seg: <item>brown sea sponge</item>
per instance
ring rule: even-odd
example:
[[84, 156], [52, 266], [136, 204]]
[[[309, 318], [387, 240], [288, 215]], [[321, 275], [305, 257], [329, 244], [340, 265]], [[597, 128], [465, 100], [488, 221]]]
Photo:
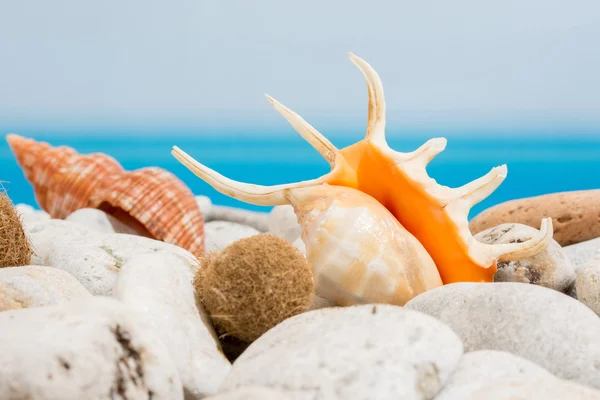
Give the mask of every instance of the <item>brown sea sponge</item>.
[[311, 305], [314, 288], [312, 271], [304, 255], [289, 242], [271, 234], [259, 234], [233, 242], [219, 253], [207, 254], [200, 262], [200, 268], [194, 279], [194, 285], [197, 295], [210, 316], [219, 334], [233, 336], [245, 342], [252, 342], [268, 330], [289, 317], [307, 311]]
[[29, 240], [25, 233], [19, 216], [3, 187], [0, 184], [0, 268], [15, 266], [20, 266], [29, 265], [31, 259], [32, 251]]

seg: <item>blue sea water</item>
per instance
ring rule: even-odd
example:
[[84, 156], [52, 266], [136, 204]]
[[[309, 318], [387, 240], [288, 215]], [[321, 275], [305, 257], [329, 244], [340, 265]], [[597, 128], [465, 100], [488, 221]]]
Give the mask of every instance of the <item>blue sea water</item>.
[[[329, 167], [316, 151], [296, 135], [221, 137], [196, 135], [166, 136], [118, 136], [110, 135], [103, 137], [55, 136], [45, 134], [29, 136], [56, 145], [69, 145], [81, 153], [103, 152], [114, 157], [128, 170], [149, 166], [158, 166], [169, 170], [185, 182], [194, 193], [209, 196], [215, 204], [226, 205], [255, 210], [268, 211], [270, 207], [257, 206], [244, 203], [221, 194], [198, 178], [178, 162], [170, 153], [172, 146], [176, 145], [201, 162], [232, 179], [264, 185], [287, 183], [315, 178], [327, 172]], [[490, 196], [471, 210], [470, 219], [487, 207], [507, 200], [555, 192], [600, 188], [600, 136], [580, 136], [564, 137], [514, 135], [510, 137], [453, 137], [449, 139], [447, 148], [429, 164], [428, 173], [441, 184], [456, 187], [487, 173], [493, 166], [508, 164], [508, 176], [500, 187]], [[37, 205], [32, 189], [4, 140], [0, 145], [0, 179], [14, 203]], [[399, 151], [413, 151], [430, 137], [398, 138], [389, 139], [390, 146]], [[360, 137], [338, 137], [331, 141], [340, 148], [361, 139]]]

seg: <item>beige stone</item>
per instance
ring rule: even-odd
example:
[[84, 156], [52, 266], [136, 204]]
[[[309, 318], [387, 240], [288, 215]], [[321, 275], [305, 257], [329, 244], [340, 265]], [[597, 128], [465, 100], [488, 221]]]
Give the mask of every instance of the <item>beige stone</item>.
[[8, 267], [0, 269], [0, 311], [43, 306], [65, 303], [74, 299], [91, 297], [90, 293], [69, 273], [53, 267], [31, 265], [31, 266]]
[[554, 229], [554, 239], [562, 246], [577, 243], [595, 238], [600, 236], [600, 190], [593, 190], [562, 192], [508, 201], [489, 208], [478, 215], [470, 222], [471, 233], [475, 234], [500, 224], [512, 222], [524, 224], [539, 229], [542, 219], [546, 217], [552, 217]]

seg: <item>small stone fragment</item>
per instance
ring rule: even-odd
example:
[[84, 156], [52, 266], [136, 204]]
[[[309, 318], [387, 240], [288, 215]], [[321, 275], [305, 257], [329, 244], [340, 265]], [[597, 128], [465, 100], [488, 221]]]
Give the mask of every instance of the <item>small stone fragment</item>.
[[221, 251], [231, 244], [238, 240], [260, 234], [261, 232], [250, 226], [240, 224], [235, 222], [223, 221], [212, 221], [204, 224], [205, 240], [205, 252], [208, 253], [215, 251]]
[[587, 307], [578, 301], [560, 292], [541, 286], [514, 282], [482, 283], [463, 282], [448, 284], [425, 292], [411, 299], [404, 307], [428, 314], [447, 324], [462, 338], [466, 351], [489, 350], [506, 351], [526, 359], [544, 368], [559, 378], [571, 380], [590, 387], [600, 388], [600, 375], [597, 368], [600, 364], [600, 319]]
[[565, 246], [563, 249], [566, 255], [571, 261], [576, 271], [582, 266], [586, 264], [591, 259], [596, 257], [600, 257], [600, 238], [590, 240], [573, 245]]
[[554, 378], [539, 377], [534, 379], [514, 378], [501, 379], [493, 381], [484, 387], [472, 393], [472, 397], [460, 398], [460, 400], [558, 400], [600, 400], [600, 392], [596, 390], [572, 382]]
[[457, 365], [463, 352], [462, 342], [451, 329], [439, 321], [421, 313], [390, 305], [367, 304], [369, 305], [328, 308], [303, 313], [287, 319], [267, 332], [250, 345], [234, 364], [221, 389], [225, 391], [243, 388], [252, 385], [259, 385], [282, 391], [290, 400], [419, 399], [431, 399], [442, 388]]
[[581, 267], [578, 272], [576, 282], [576, 287], [577, 299], [587, 306], [598, 315], [600, 316], [600, 257], [597, 257], [587, 262], [583, 267]]
[[202, 306], [196, 302], [192, 281], [197, 266], [196, 260], [183, 258], [166, 252], [149, 252], [132, 255], [122, 266], [116, 284], [113, 295], [136, 313], [136, 322], [143, 328], [157, 336], [166, 346], [178, 370], [186, 395], [186, 399], [200, 399], [216, 393], [219, 386], [231, 368], [231, 364], [222, 353], [214, 331]]
[[282, 205], [278, 206], [275, 206], [268, 215], [267, 221], [269, 232], [290, 242], [293, 243], [300, 238], [301, 232], [301, 227], [298, 222], [296, 215], [292, 206], [290, 205]]
[[65, 303], [75, 299], [91, 297], [90, 293], [71, 275], [57, 268], [42, 266], [21, 266], [0, 269], [0, 311], [43, 306]]
[[75, 211], [65, 218], [66, 221], [75, 222], [79, 223], [99, 233], [109, 234], [110, 233], [116, 233], [137, 234], [136, 230], [125, 224], [116, 218], [108, 214], [101, 210], [92, 208], [83, 208]]
[[58, 305], [0, 312], [0, 399], [71, 400], [93, 399], [104, 400], [125, 399], [132, 400], [183, 400], [183, 391], [180, 379], [164, 345], [154, 336], [134, 323], [135, 315], [117, 300], [99, 296]]
[[224, 221], [236, 223], [243, 225], [252, 227], [260, 232], [268, 232], [268, 226], [267, 221], [268, 213], [264, 212], [258, 212], [239, 208], [215, 205], [213, 204], [208, 214], [205, 219], [205, 222], [216, 221]]
[[[574, 268], [558, 243], [552, 239], [547, 247], [536, 255], [516, 261], [505, 261], [499, 260], [497, 264], [498, 269], [494, 277], [495, 282], [520, 282], [541, 285], [562, 292], [568, 292], [574, 284], [576, 275]], [[480, 232], [475, 237], [478, 241], [487, 244], [497, 244], [520, 243], [528, 240], [535, 236], [539, 231], [529, 226], [516, 223], [506, 223]]]
[[280, 391], [259, 386], [249, 386], [246, 387], [212, 396], [205, 398], [205, 400], [287, 400], [289, 399], [284, 393]]
[[63, 270], [71, 274], [93, 295], [111, 295], [117, 277], [121, 267], [132, 255], [148, 251], [167, 252], [186, 258], [194, 257], [183, 248], [165, 242], [135, 235], [121, 234], [101, 234], [77, 223], [53, 219], [46, 221], [41, 221], [28, 228], [28, 234], [36, 252], [35, 263], [39, 265], [52, 266]]
[[206, 220], [206, 216], [210, 215], [210, 213], [212, 206], [212, 202], [210, 198], [206, 196], [200, 195], [196, 195], [195, 198], [197, 204], [200, 209], [204, 219], [205, 222]]
[[553, 218], [554, 238], [561, 246], [573, 244], [592, 239], [600, 236], [600, 200], [600, 190], [584, 190], [580, 191], [561, 192], [526, 198], [512, 200], [494, 206], [485, 210], [471, 220], [469, 227], [472, 233], [475, 234], [495, 226], [506, 223], [521, 223], [539, 229], [543, 218], [549, 217]]
[[495, 381], [503, 379], [516, 379], [531, 380], [540, 378], [557, 379], [551, 373], [539, 366], [525, 359], [503, 351], [483, 350], [466, 353], [463, 355], [458, 366], [453, 372], [450, 378], [442, 390], [436, 395], [435, 400], [452, 400], [457, 399], [468, 400], [488, 397], [475, 397], [474, 393], [478, 393]]

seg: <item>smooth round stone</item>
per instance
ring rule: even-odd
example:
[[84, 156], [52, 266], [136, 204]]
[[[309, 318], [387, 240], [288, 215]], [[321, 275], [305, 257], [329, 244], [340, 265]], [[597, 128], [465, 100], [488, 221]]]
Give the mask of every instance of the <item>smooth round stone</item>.
[[412, 399], [431, 398], [439, 391], [459, 362], [463, 349], [461, 341], [451, 329], [439, 321], [424, 314], [396, 306], [370, 304], [357, 306], [326, 308], [297, 315], [284, 321], [267, 332], [248, 347], [235, 362], [221, 389], [225, 391], [241, 388], [250, 385], [259, 385], [280, 390], [292, 400], [369, 399]]
[[218, 221], [226, 221], [252, 227], [260, 232], [268, 232], [268, 226], [267, 221], [268, 213], [264, 212], [258, 212], [239, 208], [215, 205], [213, 204], [208, 215], [205, 216], [205, 222]]
[[267, 221], [269, 232], [290, 242], [293, 243], [301, 236], [301, 228], [299, 224], [293, 208], [291, 205], [280, 205], [274, 207], [268, 215]]
[[204, 398], [204, 400], [289, 400], [289, 398], [281, 391], [258, 386], [251, 386], [239, 389], [222, 393], [217, 395]]
[[221, 347], [208, 317], [201, 304], [197, 303], [192, 282], [196, 270], [197, 260], [185, 259], [166, 252], [148, 252], [133, 255], [122, 265], [115, 287], [113, 296], [120, 300], [131, 310], [136, 312], [136, 321], [138, 325], [157, 336], [166, 346], [178, 370], [187, 398], [199, 399], [216, 393], [219, 385], [231, 369], [231, 365], [221, 351]]
[[107, 234], [114, 233], [136, 234], [136, 231], [112, 216], [98, 209], [90, 208], [84, 208], [75, 211], [65, 218], [65, 221], [75, 222], [83, 225], [99, 233]]
[[212, 202], [210, 198], [206, 196], [200, 195], [196, 196], [195, 197], [196, 202], [200, 209], [204, 219], [208, 216], [211, 210], [212, 206]]
[[597, 257], [587, 262], [583, 267], [581, 267], [578, 272], [576, 282], [576, 291], [578, 300], [587, 306], [598, 315], [600, 316], [600, 257]]
[[238, 240], [262, 233], [252, 227], [233, 222], [225, 221], [212, 221], [204, 224], [205, 242], [205, 252], [220, 251], [224, 250], [229, 245]]
[[600, 236], [600, 221], [598, 217], [600, 210], [600, 189], [598, 190], [590, 190], [563, 192], [512, 200], [499, 204], [485, 210], [471, 220], [469, 227], [471, 232], [475, 234], [503, 223], [520, 223], [539, 229], [542, 219], [548, 217], [553, 218], [554, 236], [555, 240], [562, 246], [577, 243], [595, 238]]
[[569, 400], [600, 400], [600, 393], [596, 390], [575, 383], [554, 378], [547, 378], [539, 377], [534, 379], [520, 378], [511, 378], [495, 380], [487, 385], [472, 393], [471, 397], [460, 398], [460, 400]]
[[70, 400], [94, 399], [167, 400], [183, 400], [183, 391], [180, 379], [164, 345], [154, 336], [134, 323], [134, 315], [121, 303], [111, 298], [98, 296], [58, 305], [0, 312], [0, 399]]
[[49, 220], [51, 218], [49, 214], [42, 210], [38, 210], [27, 204], [21, 203], [14, 206], [19, 215], [24, 226], [26, 226], [37, 221]]
[[64, 219], [66, 221], [78, 223], [96, 232], [103, 234], [118, 233], [137, 234], [135, 230], [131, 228], [114, 217], [98, 209], [90, 208], [83, 208], [75, 211]]
[[[576, 277], [574, 268], [570, 261], [563, 251], [561, 246], [552, 238], [546, 248], [536, 255], [516, 261], [498, 261], [497, 265], [498, 269], [494, 277], [495, 282], [520, 282], [540, 285], [563, 292], [567, 292], [573, 287]], [[486, 244], [503, 244], [525, 242], [540, 232], [531, 226], [515, 223], [506, 223], [483, 231], [475, 235], [475, 239]]]
[[556, 379], [551, 373], [539, 366], [525, 359], [506, 352], [490, 350], [483, 350], [463, 354], [459, 364], [442, 390], [436, 395], [435, 400], [450, 400], [459, 399], [463, 400], [483, 398], [474, 396], [494, 381], [505, 379], [524, 379], [528, 380], [541, 378]]
[[111, 295], [116, 279], [123, 264], [133, 255], [146, 252], [167, 252], [185, 259], [196, 260], [190, 253], [180, 247], [160, 241], [135, 235], [123, 234], [101, 234], [78, 223], [61, 220], [50, 220], [37, 223], [27, 230], [36, 254], [31, 261], [39, 265], [52, 266], [72, 274], [92, 295]]
[[558, 377], [594, 387], [600, 388], [600, 320], [590, 309], [578, 301], [560, 292], [540, 286], [514, 282], [491, 283], [475, 283], [465, 282], [445, 285], [420, 294], [409, 301], [404, 307], [429, 314], [447, 324], [462, 338], [466, 351], [495, 350], [510, 352], [537, 364]]
[[598, 238], [572, 245], [566, 246], [563, 249], [568, 258], [570, 259], [573, 264], [576, 271], [582, 266], [586, 264], [590, 260], [596, 257], [600, 257], [600, 238]]
[[71, 275], [59, 269], [51, 267], [30, 265], [30, 266], [9, 267], [0, 269], [0, 311], [43, 306], [65, 303], [75, 299], [91, 297], [90, 293]]
[[301, 238], [298, 238], [292, 243], [294, 247], [296, 247], [300, 252], [306, 256], [306, 247], [304, 243]]

